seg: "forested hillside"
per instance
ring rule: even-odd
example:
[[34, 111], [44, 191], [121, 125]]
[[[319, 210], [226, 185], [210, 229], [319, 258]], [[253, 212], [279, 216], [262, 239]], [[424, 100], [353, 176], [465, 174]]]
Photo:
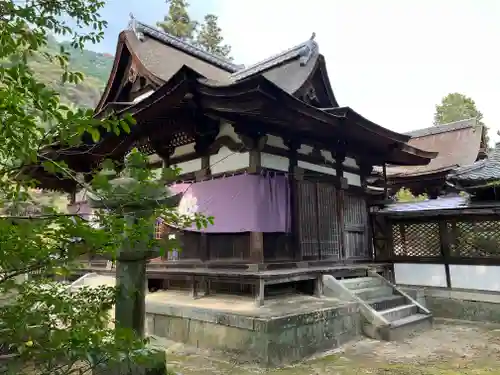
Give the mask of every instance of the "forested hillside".
[[80, 84], [61, 84], [61, 71], [59, 67], [40, 57], [34, 57], [30, 65], [39, 76], [40, 80], [60, 93], [62, 102], [69, 104], [70, 103], [78, 107], [93, 108], [97, 103], [106, 83], [113, 64], [113, 56], [88, 50], [81, 51], [72, 49], [68, 42], [59, 43], [54, 39], [49, 40], [48, 48], [59, 52], [61, 43], [71, 55], [70, 62], [71, 70], [82, 72], [86, 79]]
[[[84, 74], [85, 78], [83, 82], [79, 84], [62, 84], [61, 76], [62, 72], [58, 65], [50, 62], [40, 56], [33, 56], [30, 62], [30, 66], [41, 81], [60, 93], [61, 102], [77, 107], [94, 108], [97, 103], [106, 84], [111, 70], [114, 59], [112, 55], [86, 50], [81, 51], [72, 49], [69, 43], [58, 43], [55, 39], [51, 38], [48, 45], [48, 49], [58, 53], [62, 44], [67, 51], [71, 53], [70, 64], [72, 71], [78, 71]], [[30, 190], [30, 194], [35, 204], [31, 204], [26, 207], [12, 207], [8, 205], [0, 208], [0, 214], [12, 213], [33, 214], [42, 212], [44, 207], [58, 207], [59, 210], [65, 211], [68, 203], [66, 195], [56, 192], [51, 192], [35, 190]]]

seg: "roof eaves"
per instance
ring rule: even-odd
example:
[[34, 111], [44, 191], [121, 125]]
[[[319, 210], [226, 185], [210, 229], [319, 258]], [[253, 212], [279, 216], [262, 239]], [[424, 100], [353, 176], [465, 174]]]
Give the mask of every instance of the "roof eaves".
[[351, 116], [356, 121], [363, 127], [373, 133], [379, 134], [385, 137], [393, 140], [398, 142], [407, 143], [411, 138], [404, 134], [395, 132], [371, 121], [361, 115], [350, 107], [344, 106], [345, 107], [323, 108], [321, 109], [327, 113], [334, 114], [339, 114], [345, 117]]
[[387, 170], [387, 178], [390, 179], [406, 178], [415, 177], [429, 176], [448, 172], [454, 169], [458, 165], [454, 164], [453, 165], [449, 165], [431, 169], [420, 171], [413, 172], [411, 171], [406, 171], [391, 173]]
[[116, 50], [112, 68], [105, 87], [103, 92], [94, 110], [94, 113], [98, 113], [103, 107], [108, 96], [118, 68], [119, 62], [121, 57], [124, 44], [122, 38], [119, 38]]
[[141, 33], [149, 36], [157, 40], [203, 60], [227, 71], [231, 73], [241, 70], [244, 66], [235, 64], [228, 60], [207, 52], [178, 38], [168, 34], [148, 25], [138, 21], [132, 17], [128, 27], [137, 34], [140, 40], [141, 38]]

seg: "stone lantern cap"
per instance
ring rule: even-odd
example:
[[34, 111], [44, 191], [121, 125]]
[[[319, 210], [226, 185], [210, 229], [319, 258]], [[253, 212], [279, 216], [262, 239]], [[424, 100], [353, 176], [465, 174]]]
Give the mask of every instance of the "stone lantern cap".
[[126, 212], [133, 212], [135, 211], [153, 209], [159, 206], [164, 207], [174, 207], [178, 205], [182, 197], [182, 194], [174, 194], [159, 181], [138, 181], [131, 177], [120, 177], [110, 181], [110, 186], [108, 190], [89, 191], [87, 198], [89, 203], [92, 208], [102, 209], [119, 210]]

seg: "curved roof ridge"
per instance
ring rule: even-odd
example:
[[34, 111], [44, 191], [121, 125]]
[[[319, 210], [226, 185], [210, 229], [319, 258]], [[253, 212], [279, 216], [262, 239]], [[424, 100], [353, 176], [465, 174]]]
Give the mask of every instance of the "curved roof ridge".
[[288, 60], [299, 57], [302, 58], [301, 65], [306, 65], [315, 53], [319, 52], [319, 47], [312, 37], [306, 41], [299, 44], [256, 63], [235, 72], [231, 74], [230, 78], [237, 80], [249, 77], [254, 74], [262, 72], [283, 63]]
[[478, 121], [476, 116], [472, 118], [455, 121], [450, 123], [442, 124], [415, 130], [409, 132], [403, 133], [410, 136], [413, 138], [416, 138], [434, 135], [464, 129], [469, 127], [478, 126]]
[[145, 34], [164, 43], [172, 46], [185, 52], [208, 62], [231, 73], [233, 73], [244, 68], [244, 65], [238, 65], [227, 59], [205, 51], [198, 47], [160, 30], [137, 20], [131, 15], [131, 19], [129, 23], [129, 29], [135, 32], [141, 40], [140, 34]]

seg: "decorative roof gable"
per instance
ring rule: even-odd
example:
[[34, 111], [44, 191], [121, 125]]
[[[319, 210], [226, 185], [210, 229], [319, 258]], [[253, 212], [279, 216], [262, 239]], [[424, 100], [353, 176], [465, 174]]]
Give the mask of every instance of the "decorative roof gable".
[[156, 39], [168, 45], [176, 48], [182, 51], [232, 73], [245, 67], [242, 65], [236, 65], [229, 60], [205, 51], [204, 50], [178, 38], [143, 23], [135, 19], [131, 13], [131, 19], [129, 22], [129, 29], [133, 31], [139, 40], [142, 40], [145, 35]]

